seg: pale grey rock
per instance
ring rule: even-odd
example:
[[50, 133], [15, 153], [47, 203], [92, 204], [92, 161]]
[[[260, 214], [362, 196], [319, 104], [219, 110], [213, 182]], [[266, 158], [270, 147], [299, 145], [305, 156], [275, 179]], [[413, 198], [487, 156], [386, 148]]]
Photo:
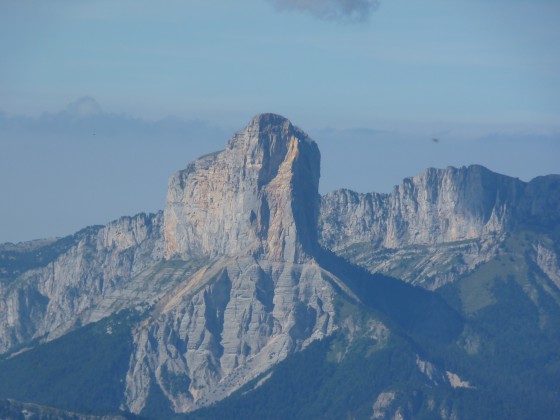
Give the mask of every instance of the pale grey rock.
[[431, 362], [421, 359], [418, 354], [416, 357], [416, 363], [419, 370], [427, 378], [431, 385], [436, 386], [448, 386], [452, 388], [474, 388], [469, 382], [462, 379], [455, 373], [441, 369]]
[[336, 329], [334, 299], [337, 293], [333, 284], [325, 279], [319, 266], [312, 262], [298, 264], [254, 259], [250, 257], [223, 257], [200, 271], [176, 288], [167, 302], [162, 302], [149, 320], [138, 327], [134, 334], [135, 348], [126, 382], [127, 408], [136, 414], [141, 412], [153, 386], [159, 387], [177, 412], [188, 412], [222, 399], [243, 385], [266, 371], [293, 352], [301, 350], [313, 341], [328, 336]]
[[[386, 248], [398, 248], [411, 245], [430, 245], [478, 238], [482, 236], [502, 233], [514, 215], [521, 200], [525, 183], [516, 179], [494, 173], [480, 166], [474, 166], [439, 170], [431, 168], [416, 177], [406, 179], [389, 194], [361, 194], [345, 190], [336, 191], [323, 196], [319, 226], [321, 243], [332, 250], [337, 250], [359, 242], [370, 242]], [[335, 233], [343, 231], [343, 236]]]
[[[525, 226], [546, 229], [557, 225], [560, 220], [560, 177], [555, 175], [536, 178], [528, 183], [492, 172], [478, 165], [438, 170], [431, 168], [416, 177], [406, 179], [389, 194], [362, 194], [347, 190], [334, 191], [322, 197], [319, 224], [320, 243], [338, 254], [375, 272], [381, 272], [433, 290], [457, 279], [498, 254], [500, 245], [512, 229]], [[554, 277], [557, 271], [550, 265], [547, 275]], [[541, 251], [541, 262], [545, 259]], [[553, 261], [549, 255], [547, 261]]]
[[431, 245], [414, 245], [393, 249], [378, 247], [367, 242], [352, 245], [347, 248], [338, 251], [339, 255], [374, 272], [380, 272], [430, 290], [434, 290], [444, 285], [455, 281], [462, 276], [468, 273], [483, 263], [491, 260], [499, 254], [503, 236], [492, 237]]
[[[372, 407], [373, 411], [369, 419], [413, 419], [418, 417], [418, 413], [414, 406], [418, 404], [418, 395], [398, 393], [391, 390], [385, 390], [378, 395]], [[416, 355], [416, 366], [425, 378], [425, 383], [428, 388], [445, 388], [449, 389], [466, 388], [476, 388], [453, 372], [445, 370], [431, 362], [423, 359], [418, 355]], [[435, 399], [431, 396], [426, 402], [427, 408], [431, 413], [429, 418], [457, 419], [457, 410], [453, 403], [446, 399]]]
[[212, 257], [220, 255], [248, 255], [277, 261], [302, 262], [314, 254], [317, 243], [316, 226], [319, 208], [319, 196], [318, 191], [320, 156], [317, 146], [307, 135], [284, 118], [273, 114], [261, 114], [254, 118], [245, 129], [237, 133], [228, 143], [224, 151], [205, 156], [190, 164], [187, 169], [179, 172], [170, 179], [165, 210], [165, 226], [166, 256], [185, 258], [194, 255], [206, 255]]
[[446, 375], [448, 379], [449, 383], [452, 387], [453, 388], [474, 388], [469, 382], [462, 379], [456, 374], [452, 372], [448, 371], [446, 371]]
[[[364, 320], [356, 313], [341, 318], [334, 303], [360, 302], [344, 281], [319, 265], [320, 244], [365, 266], [435, 290], [496, 255], [508, 229], [521, 223], [556, 226], [560, 214], [559, 177], [541, 177], [528, 183], [495, 174], [481, 167], [430, 169], [416, 177], [407, 179], [390, 194], [360, 194], [347, 190], [333, 192], [320, 199], [318, 189], [320, 156], [316, 144], [301, 130], [279, 115], [261, 114], [229, 141], [225, 150], [202, 157], [170, 178], [165, 210], [156, 215], [128, 217], [84, 232], [69, 239], [0, 246], [0, 258], [49, 249], [48, 258], [32, 269], [10, 268], [0, 273], [0, 354], [16, 351], [36, 340], [43, 341], [59, 337], [77, 326], [93, 322], [127, 308], [134, 308], [146, 315], [132, 330], [133, 348], [126, 378], [123, 408], [142, 414], [153, 389], [169, 400], [175, 412], [188, 412], [221, 400], [285, 358], [337, 330], [343, 330], [348, 343], [365, 337], [383, 346], [391, 331], [377, 319]], [[431, 385], [467, 387], [470, 383], [417, 357], [417, 366]], [[558, 285], [558, 257], [549, 243], [541, 242], [534, 249], [534, 262]], [[396, 394], [386, 390], [373, 405], [374, 418], [409, 418], [408, 406], [392, 406]], [[440, 407], [443, 418], [454, 418], [451, 408]], [[339, 361], [345, 357], [345, 349], [334, 355]]]
[[0, 400], [0, 405], [2, 409], [3, 420], [55, 420], [126, 420], [127, 416], [118, 414], [97, 416], [68, 411], [33, 403], [22, 402], [11, 399]]
[[[320, 156], [316, 144], [284, 118], [270, 114], [256, 116], [247, 127], [232, 138], [225, 151], [203, 157], [170, 179], [166, 212], [150, 216], [126, 217], [102, 227], [93, 228], [64, 242], [48, 242], [6, 247], [6, 253], [34, 251], [43, 246], [53, 247], [44, 265], [20, 273], [13, 269], [0, 285], [0, 353], [14, 352], [37, 340], [46, 341], [61, 336], [76, 327], [99, 320], [126, 308], [134, 308], [150, 315], [133, 328], [134, 347], [126, 380], [125, 406], [134, 412], [141, 412], [152, 389], [157, 388], [170, 400], [175, 411], [186, 412], [222, 399], [291, 354], [341, 328], [351, 331], [348, 323], [338, 324], [334, 301], [342, 293], [353, 302], [358, 301], [342, 280], [320, 267], [315, 259], [319, 248], [316, 228], [320, 201], [318, 190]], [[382, 323], [375, 322], [368, 326], [367, 336], [387, 338], [388, 330]]]
[[389, 213], [389, 195], [373, 193], [362, 194], [346, 189], [341, 189], [322, 196], [319, 226], [320, 236], [322, 245], [332, 250], [337, 250], [352, 244], [364, 242], [382, 243], [387, 232], [387, 220]]
[[425, 375], [425, 376], [432, 386], [439, 386], [449, 384], [449, 381], [445, 371], [443, 371], [437, 367], [432, 363], [428, 361], [421, 359], [419, 355], [416, 355], [416, 364], [421, 373]]
[[[163, 258], [164, 246], [162, 232], [162, 213], [154, 215], [141, 214], [134, 217], [124, 217], [103, 227], [92, 229], [81, 235], [74, 245], [43, 267], [27, 270], [13, 281], [0, 283], [0, 355], [35, 340], [49, 340], [60, 336], [75, 326], [94, 321], [111, 314], [113, 310], [103, 311], [98, 307], [104, 300], [130, 287], [130, 280]], [[123, 301], [118, 307], [126, 307], [136, 303], [131, 301]], [[92, 316], [85, 313], [91, 312], [95, 307], [98, 312]]]
[[38, 239], [14, 244], [10, 242], [0, 244], [0, 252], [28, 252], [39, 249], [57, 242], [60, 238], [53, 237], [53, 238]]
[[411, 245], [431, 245], [461, 241], [502, 234], [506, 229], [526, 224], [542, 226], [557, 224], [560, 219], [560, 176], [554, 175], [535, 178], [528, 183], [492, 172], [481, 166], [473, 165], [468, 167], [440, 169], [430, 168], [420, 175], [406, 179], [389, 194], [362, 194], [347, 190], [337, 190], [322, 197], [319, 224], [320, 242], [329, 249], [338, 250], [359, 242], [370, 242], [385, 248], [400, 248]]
[[404, 420], [414, 418], [410, 411], [411, 405], [409, 401], [404, 407], [397, 401], [397, 397], [402, 400], [402, 396], [393, 391], [385, 391], [380, 393], [373, 405], [373, 412], [369, 419], [390, 420]]
[[521, 181], [495, 174], [480, 166], [471, 166], [467, 168], [439, 170], [430, 168], [422, 174], [411, 179], [405, 179], [402, 185], [396, 187], [391, 196], [390, 212], [384, 244], [388, 249], [410, 244], [431, 244], [477, 238], [484, 234], [499, 233], [504, 229], [511, 211], [511, 204], [515, 205], [521, 192]]
[[387, 392], [383, 392], [379, 394], [373, 406], [373, 413], [370, 419], [384, 419], [388, 417], [387, 411], [394, 401], [396, 397], [396, 393], [389, 391]]
[[538, 243], [535, 245], [536, 257], [536, 262], [538, 266], [559, 289], [560, 287], [560, 256], [555, 252], [553, 248], [542, 243]]

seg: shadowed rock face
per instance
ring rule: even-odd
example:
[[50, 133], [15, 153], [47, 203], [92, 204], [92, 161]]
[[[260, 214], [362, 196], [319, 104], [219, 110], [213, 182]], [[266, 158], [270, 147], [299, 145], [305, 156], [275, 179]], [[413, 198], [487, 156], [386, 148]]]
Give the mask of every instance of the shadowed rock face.
[[320, 171], [320, 155], [317, 145], [302, 131], [294, 126], [285, 118], [272, 114], [260, 114], [229, 141], [224, 151], [204, 156], [192, 163], [184, 170], [177, 173], [170, 179], [165, 210], [165, 222], [166, 258], [185, 257], [194, 255], [215, 256], [219, 255], [242, 256], [253, 256], [272, 261], [303, 262], [315, 253], [317, 241], [316, 228], [320, 201], [318, 190]]

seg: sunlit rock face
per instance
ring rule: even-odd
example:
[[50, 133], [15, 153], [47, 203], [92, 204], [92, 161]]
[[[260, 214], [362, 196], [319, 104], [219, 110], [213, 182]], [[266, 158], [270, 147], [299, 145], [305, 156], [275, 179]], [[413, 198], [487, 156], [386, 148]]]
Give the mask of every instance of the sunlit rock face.
[[337, 328], [334, 300], [341, 290], [324, 277], [323, 270], [315, 263], [296, 264], [254, 259], [250, 257], [223, 257], [202, 269], [193, 276], [187, 279], [161, 302], [152, 317], [138, 327], [134, 333], [134, 350], [126, 380], [126, 400], [129, 411], [142, 413], [155, 389], [169, 400], [175, 412], [188, 412], [221, 400], [293, 353], [303, 349], [312, 342], [332, 334]]
[[346, 190], [340, 190], [327, 194], [322, 201], [320, 224], [321, 240], [324, 245], [332, 249], [339, 249], [357, 242], [371, 242], [387, 248], [396, 248], [409, 245], [430, 245], [479, 238], [485, 235], [501, 233], [514, 220], [523, 199], [525, 183], [517, 179], [494, 173], [481, 166], [473, 165], [468, 167], [440, 169], [430, 168], [418, 176], [407, 178], [389, 194], [361, 194]]
[[[552, 232], [560, 221], [560, 203], [558, 199], [560, 188], [560, 175], [551, 175], [538, 177], [528, 182], [493, 172], [479, 165], [472, 165], [468, 167], [439, 169], [428, 169], [418, 176], [407, 178], [389, 194], [359, 193], [345, 189], [331, 192], [322, 197], [319, 225], [319, 238], [321, 245], [373, 272], [381, 272], [429, 289], [436, 289], [460, 278], [481, 264], [495, 258], [509, 233], [525, 229]], [[533, 245], [538, 255], [535, 261], [553, 282], [558, 278], [555, 263], [558, 253], [543, 243], [538, 242]]]
[[[164, 246], [162, 231], [164, 216], [160, 213], [151, 215], [139, 214], [133, 217], [123, 217], [104, 226], [87, 228], [69, 237], [56, 240], [37, 250], [43, 254], [53, 253], [51, 260], [43, 266], [25, 271], [13, 279], [0, 279], [0, 354], [6, 353], [35, 341], [49, 341], [66, 333], [76, 326], [99, 320], [121, 309], [155, 299], [159, 286], [153, 278], [148, 284], [142, 273], [163, 258]], [[14, 247], [15, 259], [20, 252], [25, 259], [25, 243]]]
[[[267, 114], [257, 116], [228, 142], [226, 150], [202, 157], [171, 178], [165, 212], [121, 218], [104, 226], [91, 227], [66, 238], [0, 245], [0, 322], [0, 354], [7, 357], [124, 310], [135, 315], [125, 324], [131, 340], [120, 403], [123, 410], [158, 418], [162, 406], [176, 412], [189, 412], [221, 400], [258, 377], [259, 385], [272, 375], [269, 370], [288, 356], [338, 331], [350, 341], [366, 337], [382, 343], [397, 330], [389, 330], [365, 305], [391, 302], [378, 308], [390, 319], [400, 308], [395, 284], [381, 277], [373, 278], [319, 245], [335, 251], [372, 271], [386, 273], [433, 290], [459, 278], [483, 263], [504, 254], [504, 240], [518, 224], [537, 227], [523, 255], [551, 295], [560, 285], [560, 259], [556, 242], [545, 233], [557, 227], [560, 216], [560, 176], [540, 177], [528, 183], [493, 173], [481, 167], [430, 169], [416, 177], [406, 179], [389, 194], [361, 194], [343, 189], [318, 198], [319, 152], [315, 143], [283, 117]], [[416, 366], [434, 386], [469, 387], [468, 380], [417, 356]], [[396, 390], [387, 388], [372, 401], [373, 418], [399, 414], [402, 407]], [[403, 294], [403, 306], [414, 302], [408, 294]], [[347, 351], [338, 349], [333, 354], [337, 361]], [[391, 328], [399, 328], [396, 315]]]
[[319, 207], [318, 185], [320, 170], [320, 155], [317, 145], [302, 131], [280, 116], [272, 114], [260, 114], [229, 141], [225, 150], [205, 156], [192, 163], [184, 170], [177, 173], [170, 179], [165, 210], [165, 222], [166, 258], [185, 257], [193, 255], [208, 255], [253, 256], [273, 261], [302, 262], [314, 253], [317, 241], [316, 227]]

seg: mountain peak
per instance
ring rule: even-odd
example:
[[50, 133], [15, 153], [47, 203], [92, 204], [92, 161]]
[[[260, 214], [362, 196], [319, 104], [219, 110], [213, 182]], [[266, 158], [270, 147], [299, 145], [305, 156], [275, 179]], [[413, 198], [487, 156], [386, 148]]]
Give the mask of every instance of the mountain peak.
[[272, 113], [262, 113], [254, 116], [250, 121], [249, 126], [257, 125], [261, 127], [272, 126], [281, 126], [286, 124], [291, 125], [291, 123], [288, 119], [281, 115]]
[[319, 206], [318, 186], [320, 171], [320, 155], [317, 145], [301, 130], [293, 125], [284, 117], [274, 114], [259, 114], [253, 118], [245, 128], [234, 135], [223, 152], [202, 158], [190, 164], [187, 170], [178, 172], [170, 179], [165, 216], [165, 230], [168, 258], [175, 256], [186, 257], [190, 255], [249, 255], [260, 258], [279, 261], [300, 262], [314, 255], [317, 244], [316, 226]]
[[261, 133], [274, 132], [278, 133], [282, 132], [286, 133], [290, 132], [295, 133], [303, 140], [307, 142], [314, 142], [302, 130], [292, 124], [289, 119], [281, 115], [272, 113], [262, 113], [254, 116], [245, 128], [244, 131], [256, 132]]
[[[229, 148], [239, 147], [239, 143], [250, 141], [250, 146], [268, 147], [271, 143], [266, 141], [274, 137], [279, 143], [286, 143], [290, 141], [291, 137], [295, 137], [300, 141], [310, 144], [315, 144], [304, 131], [294, 125], [286, 118], [278, 114], [268, 113], [264, 113], [255, 115], [246, 126], [232, 137], [228, 143]], [[285, 147], [283, 147], [275, 151], [285, 150]], [[272, 143], [273, 146], [277, 144]]]

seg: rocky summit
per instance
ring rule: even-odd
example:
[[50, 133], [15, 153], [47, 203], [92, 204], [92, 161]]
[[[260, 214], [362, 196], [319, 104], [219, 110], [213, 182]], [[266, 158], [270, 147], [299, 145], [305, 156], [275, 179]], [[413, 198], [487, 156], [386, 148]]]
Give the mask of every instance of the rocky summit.
[[225, 150], [204, 156], [170, 178], [165, 210], [164, 227], [167, 258], [200, 255], [252, 256], [273, 261], [294, 262], [303, 262], [313, 256], [317, 243], [316, 227], [320, 200], [318, 189], [320, 170], [320, 155], [317, 145], [302, 131], [294, 126], [285, 118], [272, 114], [263, 114], [255, 117], [244, 130], [240, 131], [229, 141]]
[[[560, 176], [549, 175], [527, 183], [479, 167], [432, 169], [404, 181], [389, 194], [361, 194], [345, 189], [319, 197], [320, 153], [316, 143], [281, 115], [260, 114], [230, 139], [224, 150], [203, 156], [170, 178], [164, 211], [121, 218], [104, 226], [92, 226], [65, 238], [0, 245], [0, 417], [34, 412], [41, 418], [118, 418], [138, 414], [146, 418], [326, 418], [546, 418], [560, 409], [557, 387], [560, 310]], [[530, 404], [521, 402], [531, 389]]]

